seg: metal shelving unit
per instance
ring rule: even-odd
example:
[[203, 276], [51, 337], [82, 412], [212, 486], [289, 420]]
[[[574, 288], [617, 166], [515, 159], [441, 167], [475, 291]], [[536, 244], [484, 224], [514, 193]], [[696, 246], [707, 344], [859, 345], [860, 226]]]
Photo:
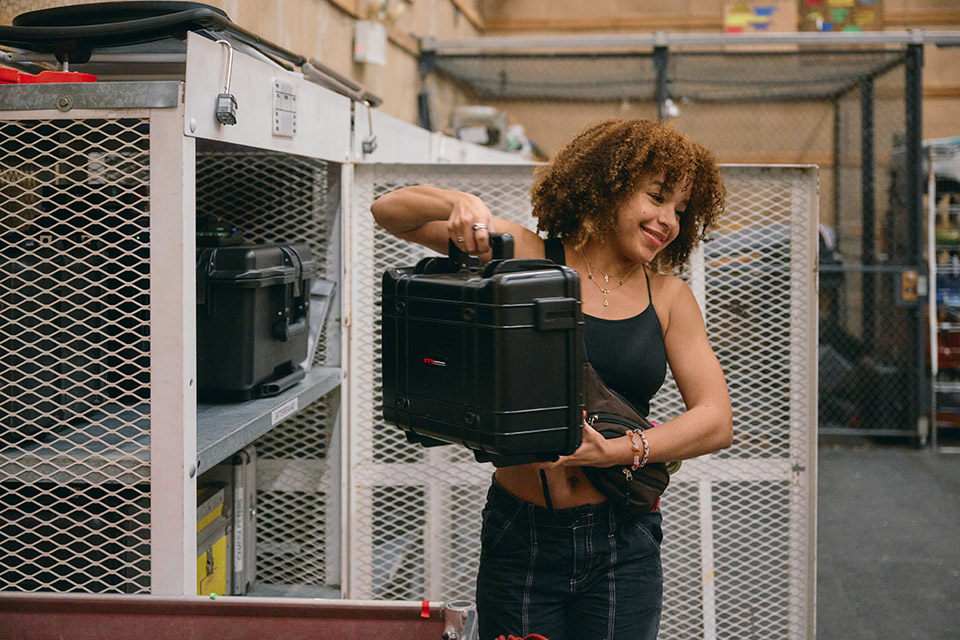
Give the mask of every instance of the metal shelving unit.
[[[213, 115], [227, 60], [223, 46], [190, 32], [181, 79], [0, 87], [0, 124], [2, 144], [0, 227], [5, 261], [0, 273], [0, 351], [3, 359], [3, 439], [0, 443], [0, 590], [118, 592], [176, 596], [197, 593], [197, 483], [199, 475], [246, 446], [307, 414], [314, 418], [318, 404], [332, 407], [328, 430], [338, 424], [341, 360], [339, 299], [335, 295], [325, 333], [305, 379], [276, 397], [232, 404], [198, 404], [196, 389], [196, 301], [194, 219], [199, 211], [235, 214], [253, 241], [305, 240], [318, 260], [318, 277], [338, 284], [342, 270], [339, 210], [341, 169], [350, 158], [352, 102], [268, 61], [236, 52], [232, 57], [232, 91], [239, 105], [236, 126], [223, 126]], [[259, 170], [252, 188], [268, 200], [243, 192], [238, 183]], [[338, 473], [338, 458], [323, 461], [328, 476]], [[297, 515], [289, 510], [272, 516], [282, 521]], [[279, 111], [289, 126], [275, 127]]]
[[929, 324], [937, 329], [930, 332], [930, 374], [932, 382], [932, 422], [930, 441], [932, 447], [942, 452], [960, 453], [960, 442], [956, 437], [960, 429], [960, 138], [924, 141], [925, 161], [928, 177], [927, 194], [927, 217], [929, 253], [929, 271], [936, 274], [929, 298]]
[[234, 404], [203, 404], [198, 406], [197, 425], [197, 469], [207, 470], [265, 434], [282, 421], [296, 414], [301, 408], [306, 407], [339, 387], [341, 379], [340, 368], [318, 366], [313, 368], [299, 384], [275, 397], [265, 398]]

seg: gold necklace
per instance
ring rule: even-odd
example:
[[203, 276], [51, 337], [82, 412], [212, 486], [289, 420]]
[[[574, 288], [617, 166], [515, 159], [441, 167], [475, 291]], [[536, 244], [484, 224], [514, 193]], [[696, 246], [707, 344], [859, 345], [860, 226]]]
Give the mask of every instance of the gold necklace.
[[578, 249], [587, 267], [587, 277], [599, 289], [603, 296], [603, 307], [608, 306], [607, 295], [617, 288], [623, 285], [625, 281], [636, 271], [639, 265], [635, 265], [626, 273], [621, 276], [617, 276], [612, 274], [607, 274], [597, 268], [603, 278], [605, 283], [609, 283], [611, 278], [617, 279], [617, 284], [611, 289], [605, 288], [599, 284], [592, 274], [592, 266], [587, 259], [582, 249]]

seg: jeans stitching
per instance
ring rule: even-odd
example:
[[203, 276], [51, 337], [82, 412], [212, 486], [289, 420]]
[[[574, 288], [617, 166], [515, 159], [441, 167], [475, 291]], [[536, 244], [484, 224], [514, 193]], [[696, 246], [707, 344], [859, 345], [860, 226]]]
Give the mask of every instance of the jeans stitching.
[[613, 510], [610, 510], [608, 518], [608, 539], [610, 547], [609, 578], [608, 582], [609, 586], [609, 598], [608, 625], [607, 638], [613, 638], [615, 626], [614, 622], [616, 614], [616, 576], [617, 554], [616, 525]]
[[659, 550], [661, 546], [647, 527], [641, 521], [637, 520], [632, 523], [633, 527], [640, 530], [645, 537]]
[[528, 507], [528, 517], [531, 546], [530, 555], [524, 589], [522, 608], [522, 628], [521, 632], [524, 637], [530, 633], [529, 614], [529, 610], [534, 572], [537, 553], [537, 544], [536, 525], [533, 510]]
[[[503, 526], [495, 538], [490, 543], [486, 549], [491, 552], [497, 548], [506, 532], [509, 527], [513, 526], [523, 507], [520, 503], [513, 511], [513, 513], [506, 518]], [[504, 510], [497, 509], [506, 515], [508, 512]]]

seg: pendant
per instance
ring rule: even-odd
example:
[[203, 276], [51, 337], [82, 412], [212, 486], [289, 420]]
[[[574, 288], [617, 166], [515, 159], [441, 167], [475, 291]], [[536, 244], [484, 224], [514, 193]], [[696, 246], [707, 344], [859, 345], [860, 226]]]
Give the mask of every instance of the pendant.
[[604, 280], [605, 282], [609, 282], [609, 277], [608, 275], [604, 275]]
[[609, 306], [608, 305], [608, 301], [605, 299], [604, 298], [603, 305], [605, 307]]

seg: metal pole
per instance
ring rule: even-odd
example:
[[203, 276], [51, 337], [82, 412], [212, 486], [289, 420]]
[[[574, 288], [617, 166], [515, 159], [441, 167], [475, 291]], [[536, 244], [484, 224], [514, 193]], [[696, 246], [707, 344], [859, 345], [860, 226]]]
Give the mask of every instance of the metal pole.
[[[876, 263], [875, 246], [876, 222], [875, 217], [875, 185], [874, 174], [875, 168], [874, 145], [874, 87], [872, 77], [860, 82], [861, 104], [861, 197], [862, 219], [861, 248], [861, 264], [871, 266]], [[862, 283], [862, 297], [861, 320], [863, 343], [869, 350], [875, 347], [875, 275], [864, 272]]]
[[663, 32], [631, 34], [552, 34], [544, 36], [487, 36], [458, 39], [440, 39], [428, 36], [421, 40], [421, 51], [434, 51], [442, 54], [544, 49], [549, 51], [619, 47], [627, 47], [634, 50], [652, 46], [662, 46], [675, 48], [692, 47], [720, 47], [742, 45], [792, 45], [822, 47], [828, 46], [839, 47], [863, 45], [901, 45], [919, 42], [944, 46], [960, 46], [960, 31], [948, 31], [912, 30], [907, 31], [857, 32], [771, 32], [734, 34], [714, 32], [708, 33], [673, 33]]
[[[923, 44], [910, 44], [907, 48], [905, 63], [905, 123], [906, 127], [905, 150], [907, 183], [908, 237], [908, 251], [912, 252], [912, 262], [923, 271], [928, 271], [923, 266], [924, 239], [923, 234], [924, 212], [922, 198], [924, 179], [922, 167], [922, 88]], [[908, 394], [916, 421], [918, 435], [922, 444], [926, 444], [926, 434], [921, 411], [928, 411], [929, 391], [924, 360], [923, 310], [922, 305], [915, 305], [910, 316], [910, 325], [916, 350], [916, 393]], [[927, 272], [928, 283], [936, 274]], [[935, 420], [935, 416], [928, 416], [928, 420]]]
[[656, 46], [654, 49], [654, 55], [653, 59], [656, 72], [656, 95], [658, 120], [665, 123], [668, 118], [666, 107], [666, 102], [668, 98], [668, 82], [667, 71], [669, 55], [667, 46]]

